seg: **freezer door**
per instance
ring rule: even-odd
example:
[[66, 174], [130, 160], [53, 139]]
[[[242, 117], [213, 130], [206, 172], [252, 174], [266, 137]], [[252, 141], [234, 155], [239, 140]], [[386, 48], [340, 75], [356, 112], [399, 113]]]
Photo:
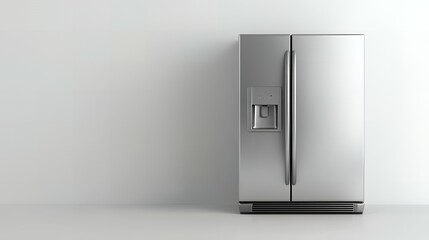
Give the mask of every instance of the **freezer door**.
[[290, 187], [287, 163], [285, 145], [285, 131], [288, 125], [285, 121], [285, 90], [285, 72], [288, 68], [289, 59], [285, 59], [289, 50], [290, 40], [290, 35], [240, 35], [239, 47], [240, 69], [240, 82], [239, 86], [240, 102], [239, 107], [240, 114], [239, 127], [240, 131], [239, 142], [239, 201], [290, 201]]
[[292, 105], [293, 110], [292, 125], [293, 142], [292, 147], [293, 154], [292, 159], [292, 201], [363, 201], [364, 194], [364, 35], [292, 35], [293, 74], [292, 79], [293, 90]]

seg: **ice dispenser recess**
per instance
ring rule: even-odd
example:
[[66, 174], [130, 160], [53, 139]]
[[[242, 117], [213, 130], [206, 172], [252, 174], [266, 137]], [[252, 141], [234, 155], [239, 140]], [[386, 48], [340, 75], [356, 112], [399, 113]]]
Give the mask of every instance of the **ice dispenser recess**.
[[281, 87], [249, 87], [248, 90], [248, 131], [280, 131], [281, 127], [281, 118], [280, 120], [281, 112]]
[[253, 120], [253, 124], [252, 128], [255, 129], [277, 129], [277, 105], [253, 105], [253, 117], [252, 115]]

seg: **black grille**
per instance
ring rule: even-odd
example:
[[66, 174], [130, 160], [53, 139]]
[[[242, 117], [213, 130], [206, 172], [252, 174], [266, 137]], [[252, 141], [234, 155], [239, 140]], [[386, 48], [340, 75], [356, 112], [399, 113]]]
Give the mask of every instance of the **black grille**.
[[252, 203], [252, 212], [257, 213], [351, 213], [355, 212], [355, 203], [296, 203], [298, 202], [290, 203], [286, 202], [282, 203], [274, 203]]

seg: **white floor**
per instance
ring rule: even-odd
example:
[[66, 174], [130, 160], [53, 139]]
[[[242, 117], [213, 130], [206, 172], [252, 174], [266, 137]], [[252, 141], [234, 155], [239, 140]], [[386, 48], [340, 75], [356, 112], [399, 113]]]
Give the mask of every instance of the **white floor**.
[[189, 240], [200, 239], [292, 239], [296, 240], [307, 239], [378, 239], [429, 239], [429, 206], [392, 206], [367, 205], [363, 215], [239, 215], [235, 206], [221, 206], [216, 207], [179, 205], [174, 206], [47, 206], [0, 205], [0, 240], [26, 239], [61, 240], [75, 239], [84, 240], [136, 239], [140, 240], [149, 239], [184, 239]]

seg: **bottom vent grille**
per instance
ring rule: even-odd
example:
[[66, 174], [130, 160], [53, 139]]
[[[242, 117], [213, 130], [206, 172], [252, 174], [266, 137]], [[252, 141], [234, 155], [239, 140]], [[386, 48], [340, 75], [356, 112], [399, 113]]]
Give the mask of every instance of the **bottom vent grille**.
[[252, 212], [257, 213], [351, 213], [355, 212], [355, 203], [299, 203], [295, 202], [291, 203], [285, 202], [283, 203], [252, 203]]

